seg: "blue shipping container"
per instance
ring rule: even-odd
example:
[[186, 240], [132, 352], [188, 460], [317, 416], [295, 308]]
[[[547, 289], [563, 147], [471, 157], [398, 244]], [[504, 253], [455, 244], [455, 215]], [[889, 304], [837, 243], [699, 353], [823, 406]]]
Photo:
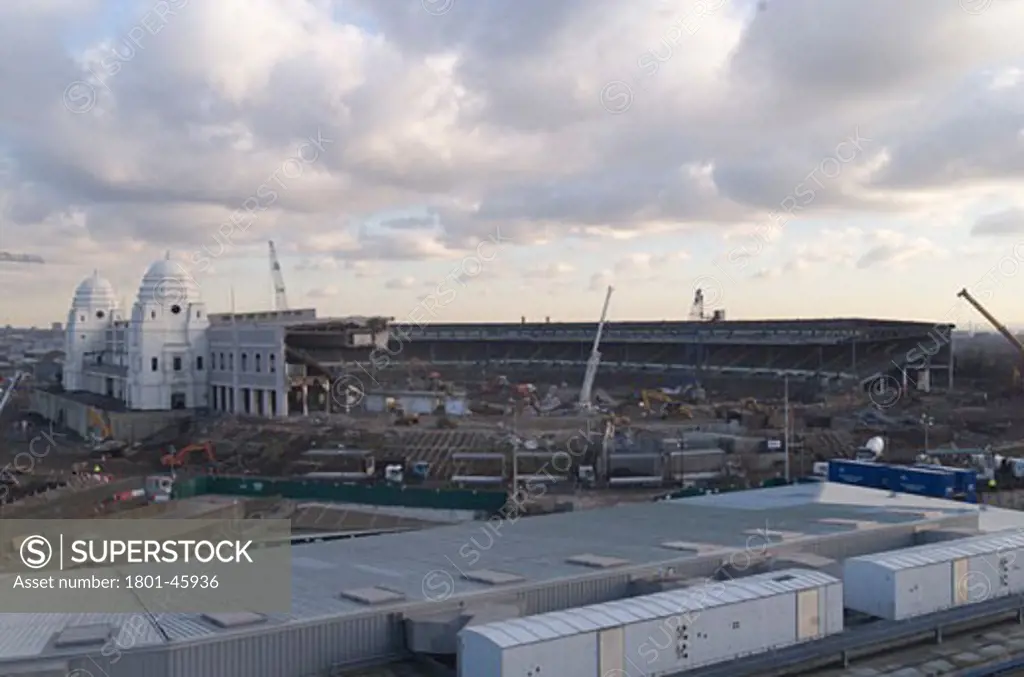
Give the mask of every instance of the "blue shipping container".
[[829, 461], [829, 472], [828, 477], [829, 481], [879, 489], [888, 489], [889, 467], [877, 463], [840, 459]]
[[977, 490], [977, 472], [973, 469], [950, 467], [933, 464], [919, 464], [915, 467], [925, 468], [937, 471], [945, 472], [951, 474], [955, 477], [955, 495], [962, 496], [969, 502], [976, 503], [977, 499], [976, 488]]
[[939, 498], [952, 498], [956, 492], [957, 479], [954, 474], [930, 469], [893, 466], [893, 472], [891, 488], [895, 491]]

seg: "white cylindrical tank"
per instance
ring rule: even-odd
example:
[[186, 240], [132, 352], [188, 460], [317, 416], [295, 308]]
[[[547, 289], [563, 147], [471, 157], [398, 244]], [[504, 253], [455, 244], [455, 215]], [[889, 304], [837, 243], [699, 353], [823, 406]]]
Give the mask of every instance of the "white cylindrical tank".
[[1014, 563], [1024, 560], [1024, 535], [1018, 529], [852, 558], [845, 560], [843, 576], [846, 608], [884, 619], [900, 620], [989, 599], [1024, 593], [1024, 570]]
[[842, 582], [819, 571], [792, 569], [597, 605], [464, 628], [459, 634], [459, 677], [521, 677], [528, 674], [567, 677], [621, 676], [650, 677], [684, 671], [835, 634], [843, 630]]

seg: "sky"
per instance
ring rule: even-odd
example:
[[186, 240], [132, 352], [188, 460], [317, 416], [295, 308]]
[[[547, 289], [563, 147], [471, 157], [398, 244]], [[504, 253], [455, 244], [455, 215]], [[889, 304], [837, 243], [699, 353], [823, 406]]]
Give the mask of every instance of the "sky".
[[696, 288], [704, 289], [705, 304], [735, 319], [851, 316], [967, 323], [983, 321], [955, 297], [966, 286], [1007, 324], [1024, 325], [1024, 131], [1024, 0], [630, 0], [216, 0], [4, 0], [0, 9], [0, 252], [43, 257], [45, 264], [0, 261], [0, 324], [44, 325], [65, 319], [75, 285], [98, 269], [130, 307], [147, 266], [169, 252], [197, 281], [210, 311], [269, 309], [273, 298], [267, 240], [278, 246], [290, 307], [316, 307], [321, 316], [377, 314], [434, 321], [595, 320], [609, 284], [615, 287], [608, 319], [686, 320]]

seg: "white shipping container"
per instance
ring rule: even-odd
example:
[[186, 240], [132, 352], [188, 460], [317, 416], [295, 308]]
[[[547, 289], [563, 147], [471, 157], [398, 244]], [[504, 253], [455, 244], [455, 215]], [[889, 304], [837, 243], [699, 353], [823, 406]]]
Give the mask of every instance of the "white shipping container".
[[838, 633], [843, 629], [842, 583], [838, 579], [817, 571], [794, 569], [602, 604], [466, 628], [459, 633], [459, 677], [520, 677], [527, 675], [566, 677], [651, 677], [717, 663]]
[[900, 620], [963, 605], [1024, 592], [1024, 533], [1013, 530], [852, 558], [844, 562], [844, 591], [846, 608], [884, 619]]

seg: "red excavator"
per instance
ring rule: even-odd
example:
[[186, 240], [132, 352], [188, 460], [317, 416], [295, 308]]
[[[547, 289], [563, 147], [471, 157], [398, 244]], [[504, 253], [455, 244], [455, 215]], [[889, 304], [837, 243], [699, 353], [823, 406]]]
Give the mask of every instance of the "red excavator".
[[181, 449], [167, 454], [162, 457], [161, 462], [163, 466], [171, 468], [180, 468], [188, 465], [193, 454], [200, 453], [204, 455], [208, 465], [212, 466], [217, 463], [212, 442], [203, 442], [186, 446]]

